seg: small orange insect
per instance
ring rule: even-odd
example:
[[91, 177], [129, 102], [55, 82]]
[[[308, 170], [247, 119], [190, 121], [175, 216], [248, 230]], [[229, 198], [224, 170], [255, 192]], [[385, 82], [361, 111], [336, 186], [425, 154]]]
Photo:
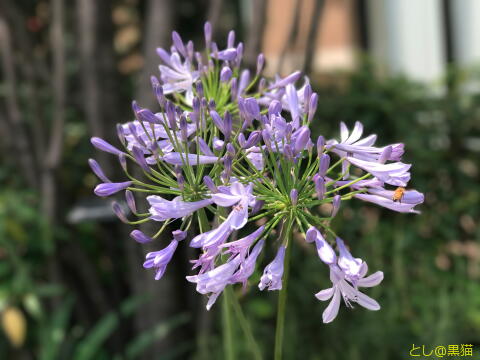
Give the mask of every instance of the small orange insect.
[[405, 192], [405, 188], [403, 187], [398, 187], [394, 192], [392, 198], [393, 201], [399, 201], [401, 204], [401, 201], [403, 197]]

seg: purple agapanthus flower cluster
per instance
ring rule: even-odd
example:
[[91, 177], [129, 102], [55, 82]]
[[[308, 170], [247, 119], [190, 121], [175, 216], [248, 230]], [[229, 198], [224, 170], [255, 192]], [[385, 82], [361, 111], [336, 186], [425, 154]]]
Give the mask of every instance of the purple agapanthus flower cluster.
[[[238, 283], [246, 287], [262, 251], [273, 247], [277, 255], [265, 267], [258, 286], [260, 290], [281, 290], [289, 252], [294, 244], [292, 233], [301, 232], [308, 243], [314, 243], [321, 261], [329, 267], [332, 287], [315, 294], [319, 300], [331, 300], [323, 315], [323, 322], [331, 322], [338, 313], [341, 297], [347, 306], [357, 303], [370, 310], [379, 310], [379, 304], [358, 289], [378, 285], [384, 277], [380, 271], [368, 276], [366, 262], [351, 255], [344, 242], [334, 232], [330, 224], [344, 201], [356, 198], [400, 212], [417, 212], [414, 207], [423, 202], [423, 195], [415, 190], [404, 190], [410, 179], [410, 164], [401, 163], [405, 145], [398, 144], [376, 147], [376, 135], [363, 136], [363, 126], [358, 121], [350, 132], [343, 122], [340, 126], [340, 139], [325, 140], [322, 135], [313, 140], [309, 127], [314, 118], [318, 99], [307, 78], [296, 72], [270, 81], [263, 77], [264, 57], [259, 54], [255, 73], [241, 67], [243, 44], [235, 42], [235, 32], [229, 32], [226, 49], [220, 49], [212, 40], [210, 23], [205, 23], [205, 50], [196, 52], [192, 41], [185, 43], [177, 32], [172, 33], [173, 44], [170, 50], [156, 49], [161, 61], [159, 77], [152, 76], [151, 85], [159, 106], [155, 112], [133, 102], [134, 121], [117, 126], [118, 136], [123, 148], [119, 149], [99, 138], [92, 138], [92, 143], [97, 149], [116, 155], [127, 178], [117, 182], [111, 181], [94, 159], [88, 163], [102, 182], [95, 189], [95, 194], [104, 197], [124, 191], [129, 214], [116, 202], [112, 209], [123, 222], [137, 225], [148, 221], [159, 222], [159, 231], [149, 236], [136, 228], [130, 236], [139, 243], [150, 243], [169, 227], [174, 229], [169, 242], [158, 250], [147, 254], [143, 267], [154, 270], [156, 281], [163, 276], [180, 242], [189, 237], [189, 246], [199, 249], [198, 258], [191, 261], [198, 274], [186, 277], [188, 281], [196, 284], [197, 291], [209, 297], [207, 309], [211, 308], [226, 286]], [[148, 203], [148, 212], [140, 213], [137, 209], [135, 195]], [[330, 204], [330, 214], [322, 217], [316, 213], [317, 206]], [[129, 215], [137, 216], [140, 220], [130, 221]], [[399, 199], [397, 187], [402, 189]]]

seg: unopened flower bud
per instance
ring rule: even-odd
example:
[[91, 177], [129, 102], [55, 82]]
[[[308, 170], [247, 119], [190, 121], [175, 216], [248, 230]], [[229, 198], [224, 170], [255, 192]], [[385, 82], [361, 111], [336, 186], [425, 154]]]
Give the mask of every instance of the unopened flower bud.
[[303, 126], [298, 130], [297, 135], [295, 141], [294, 148], [294, 152], [297, 154], [304, 150], [307, 144], [310, 139], [310, 130], [307, 126]]
[[242, 148], [247, 149], [248, 149], [256, 145], [260, 140], [261, 136], [259, 131], [258, 130], [251, 132], [248, 139]]
[[318, 173], [314, 178], [315, 189], [317, 194], [317, 198], [320, 200], [323, 200], [325, 195], [326, 188], [325, 185], [325, 181], [323, 177], [319, 176], [318, 177]]
[[181, 241], [185, 239], [187, 235], [187, 232], [185, 231], [180, 230], [176, 230], [172, 232], [172, 233], [174, 240], [179, 241]]
[[298, 201], [298, 190], [296, 189], [292, 189], [290, 192], [290, 199], [293, 206], [297, 205]]
[[134, 196], [132, 191], [128, 190], [125, 191], [125, 196], [127, 204], [132, 213], [136, 214], [137, 212], [136, 204]]
[[133, 157], [134, 155], [135, 160], [142, 169], [146, 172], [151, 172], [151, 170], [147, 163], [146, 164], [145, 156], [144, 152], [138, 147], [137, 146], [133, 146], [132, 151]]
[[130, 237], [136, 241], [136, 242], [144, 244], [144, 243], [148, 243], [154, 240], [152, 238], [145, 235], [142, 231], [138, 230], [134, 230], [130, 233]]
[[92, 159], [89, 159], [88, 162], [91, 169], [99, 179], [106, 183], [112, 182], [111, 181], [111, 180], [107, 178], [102, 169], [96, 160]]
[[220, 81], [223, 82], [228, 82], [230, 79], [232, 75], [232, 71], [231, 70], [228, 66], [224, 66], [221, 71], [220, 74]]
[[195, 85], [196, 85], [197, 96], [200, 98], [202, 98], [204, 96], [203, 85], [201, 81], [197, 81]]
[[204, 184], [205, 184], [210, 191], [210, 192], [215, 193], [219, 192], [218, 191], [218, 189], [215, 185], [212, 179], [208, 176], [204, 176], [203, 179]]
[[121, 124], [117, 124], [116, 127], [118, 139], [119, 139], [123, 146], [127, 145], [126, 144], [125, 134], [123, 126]]
[[104, 140], [100, 138], [96, 137], [92, 137], [91, 140], [92, 145], [99, 150], [110, 153], [116, 155], [123, 154], [123, 152], [113, 146]]
[[341, 196], [340, 195], [336, 195], [333, 199], [332, 204], [333, 206], [331, 216], [332, 218], [336, 216], [340, 207], [341, 200]]
[[112, 208], [115, 214], [122, 222], [127, 223], [128, 223], [128, 220], [120, 204], [114, 201], [112, 204]]
[[274, 115], [278, 115], [280, 114], [282, 110], [282, 106], [280, 102], [276, 100], [273, 100], [270, 104], [268, 110], [268, 112], [269, 116]]
[[239, 143], [240, 147], [244, 148], [244, 146], [246, 142], [245, 136], [243, 132], [240, 132], [237, 137], [238, 145]]
[[127, 173], [127, 166], [126, 155], [123, 153], [122, 153], [118, 155], [119, 162], [121, 166], [125, 173], [126, 171]]
[[313, 93], [310, 98], [309, 102], [308, 115], [308, 122], [311, 122], [316, 111], [318, 102], [318, 95], [315, 93]]
[[319, 156], [323, 152], [325, 145], [325, 140], [323, 136], [319, 136], [317, 140], [317, 150]]
[[264, 66], [265, 60], [264, 54], [260, 53], [257, 58], [257, 62], [256, 73], [257, 77], [262, 71]]
[[309, 100], [311, 96], [312, 92], [312, 88], [310, 84], [306, 84], [304, 88], [303, 94], [304, 106], [304, 112], [307, 113], [308, 113], [309, 105]]
[[326, 174], [330, 165], [330, 156], [327, 154], [322, 154], [319, 161], [319, 169], [318, 173], [320, 177], [324, 177]]

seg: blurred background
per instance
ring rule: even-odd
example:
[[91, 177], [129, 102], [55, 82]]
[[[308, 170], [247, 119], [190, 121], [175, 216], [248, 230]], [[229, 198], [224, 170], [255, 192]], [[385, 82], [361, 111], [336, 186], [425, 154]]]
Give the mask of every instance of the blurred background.
[[[231, 28], [246, 45], [245, 62], [254, 67], [257, 52], [266, 53], [268, 75], [301, 69], [309, 76], [319, 96], [319, 108], [313, 126], [315, 135], [338, 136], [338, 122], [363, 121], [367, 133], [378, 133], [380, 143], [406, 142], [405, 162], [413, 163], [411, 186], [427, 194], [419, 216], [399, 214], [357, 201], [344, 207], [333, 226], [351, 244], [355, 255], [368, 260], [371, 271], [384, 270], [385, 282], [368, 293], [382, 304], [381, 312], [342, 308], [335, 322], [325, 326], [320, 319], [325, 306], [312, 295], [327, 286], [328, 274], [311, 247], [294, 246], [286, 326], [285, 359], [407, 359], [413, 343], [431, 349], [438, 345], [473, 344], [476, 356], [480, 350], [480, 74], [475, 65], [480, 65], [480, 0], [145, 0], [49, 0], [1, 0], [0, 5], [0, 352], [0, 359], [222, 359], [220, 311], [205, 312], [203, 299], [185, 279], [192, 254], [181, 246], [163, 279], [157, 282], [142, 267], [144, 254], [152, 249], [135, 243], [127, 236], [132, 229], [115, 218], [108, 200], [97, 199], [91, 191], [97, 182], [86, 161], [95, 155], [111, 179], [121, 178], [116, 158], [93, 151], [88, 138], [99, 135], [117, 145], [115, 124], [132, 120], [130, 101], [136, 98], [142, 106], [156, 108], [148, 77], [159, 72], [156, 46], [169, 47], [172, 29], [203, 48], [203, 22], [208, 19], [214, 26], [216, 40], [223, 46]], [[249, 291], [237, 294], [265, 359], [272, 358], [277, 293], [260, 293], [255, 287], [261, 268], [254, 275]], [[251, 358], [249, 345], [239, 328], [235, 351], [240, 358]]]

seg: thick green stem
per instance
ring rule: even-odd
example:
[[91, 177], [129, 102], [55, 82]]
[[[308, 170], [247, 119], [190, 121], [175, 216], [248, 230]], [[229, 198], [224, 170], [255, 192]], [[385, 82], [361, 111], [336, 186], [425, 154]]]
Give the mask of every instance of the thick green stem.
[[225, 359], [230, 360], [235, 360], [234, 337], [232, 323], [231, 311], [230, 302], [230, 295], [231, 295], [228, 291], [224, 291], [223, 295], [222, 308], [223, 333], [223, 343], [224, 349]]
[[293, 219], [289, 218], [286, 224], [284, 236], [284, 240], [286, 245], [286, 252], [284, 262], [284, 271], [283, 275], [282, 288], [279, 294], [277, 314], [277, 318], [275, 338], [274, 359], [277, 360], [281, 360], [283, 347], [284, 330], [286, 307], [287, 297], [290, 260], [292, 244], [292, 241], [291, 241], [293, 229], [292, 225]]

